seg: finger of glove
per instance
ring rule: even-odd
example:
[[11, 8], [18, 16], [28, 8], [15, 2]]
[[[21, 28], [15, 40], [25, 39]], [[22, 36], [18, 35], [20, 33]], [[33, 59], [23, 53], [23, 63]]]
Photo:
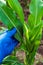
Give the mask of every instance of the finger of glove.
[[3, 57], [0, 51], [0, 65], [2, 63]]
[[16, 28], [11, 29], [13, 30], [7, 32], [7, 34], [10, 38], [11, 37], [16, 34], [17, 31]]
[[9, 45], [8, 52], [6, 53], [11, 54], [12, 52], [18, 44], [19, 42], [17, 40], [13, 40], [13, 42]]
[[19, 43], [19, 41], [15, 39], [13, 42], [14, 49]]

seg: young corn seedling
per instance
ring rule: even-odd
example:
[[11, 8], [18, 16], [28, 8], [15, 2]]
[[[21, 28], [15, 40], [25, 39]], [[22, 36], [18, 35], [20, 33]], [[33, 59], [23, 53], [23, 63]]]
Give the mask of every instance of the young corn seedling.
[[[21, 45], [20, 44], [20, 49], [24, 51], [26, 55], [24, 59], [24, 65], [33, 65], [35, 57], [38, 47], [39, 47], [42, 34], [42, 23], [43, 9], [43, 1], [41, 0], [31, 0], [30, 5], [29, 3], [29, 8], [30, 14], [28, 18], [28, 22], [26, 23], [24, 19], [24, 14], [21, 6], [18, 0], [5, 0], [7, 1], [4, 1], [8, 3], [4, 3], [0, 1], [0, 21], [1, 21], [6, 25], [9, 30], [13, 28], [14, 27], [16, 27], [17, 31], [17, 35], [16, 33], [15, 38], [19, 40]], [[22, 34], [23, 31], [23, 36]]]

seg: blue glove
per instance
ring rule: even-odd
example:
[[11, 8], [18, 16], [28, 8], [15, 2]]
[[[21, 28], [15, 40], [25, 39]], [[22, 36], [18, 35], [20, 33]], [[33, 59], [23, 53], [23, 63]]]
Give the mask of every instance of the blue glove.
[[1, 35], [0, 36], [0, 65], [2, 61], [7, 55], [8, 57], [9, 53], [10, 55], [11, 53], [18, 44], [20, 42], [14, 38], [13, 35], [17, 32], [15, 28], [14, 27], [11, 31], [7, 31], [5, 32]]

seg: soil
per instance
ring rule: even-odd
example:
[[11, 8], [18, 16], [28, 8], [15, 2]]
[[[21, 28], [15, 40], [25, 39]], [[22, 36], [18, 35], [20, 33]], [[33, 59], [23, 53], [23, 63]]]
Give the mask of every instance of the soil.
[[42, 40], [40, 45], [38, 51], [39, 54], [43, 55], [43, 40]]
[[43, 63], [40, 62], [36, 65], [43, 65]]

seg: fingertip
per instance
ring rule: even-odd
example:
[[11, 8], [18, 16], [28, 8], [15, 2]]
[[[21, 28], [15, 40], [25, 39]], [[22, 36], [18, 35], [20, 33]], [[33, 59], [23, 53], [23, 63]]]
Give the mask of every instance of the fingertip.
[[19, 43], [19, 41], [15, 39], [14, 44], [15, 48]]
[[11, 29], [13, 30], [8, 31], [8, 36], [11, 37], [14, 35], [15, 35], [16, 31], [17, 32], [16, 28]]

